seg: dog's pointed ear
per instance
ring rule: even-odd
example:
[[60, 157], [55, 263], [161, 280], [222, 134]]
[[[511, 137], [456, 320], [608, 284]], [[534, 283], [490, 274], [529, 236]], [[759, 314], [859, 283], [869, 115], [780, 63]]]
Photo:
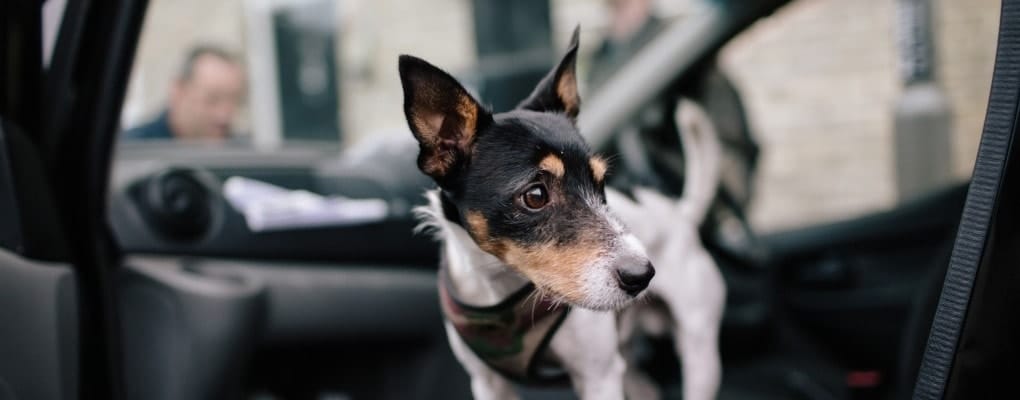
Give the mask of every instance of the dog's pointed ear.
[[566, 53], [558, 65], [545, 77], [540, 82], [529, 97], [519, 104], [518, 108], [536, 111], [549, 112], [564, 112], [570, 119], [575, 120], [579, 112], [580, 100], [577, 88], [576, 61], [579, 43], [579, 25], [574, 31]]
[[465, 162], [470, 156], [474, 141], [479, 131], [492, 120], [491, 114], [486, 110], [449, 74], [421, 59], [402, 54], [399, 58], [399, 71], [404, 93], [404, 112], [410, 128], [419, 143], [418, 165], [422, 172], [430, 176], [441, 186], [451, 177], [451, 173]]

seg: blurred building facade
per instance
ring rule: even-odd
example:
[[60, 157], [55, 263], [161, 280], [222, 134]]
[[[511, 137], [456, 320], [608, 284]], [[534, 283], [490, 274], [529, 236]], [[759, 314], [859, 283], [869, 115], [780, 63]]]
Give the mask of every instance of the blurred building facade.
[[[741, 92], [753, 130], [762, 148], [755, 199], [750, 212], [754, 227], [766, 231], [796, 227], [822, 221], [832, 221], [891, 206], [895, 203], [892, 109], [901, 90], [895, 41], [896, 0], [799, 0], [752, 27], [726, 46], [719, 61]], [[471, 0], [346, 0], [337, 2], [338, 61], [343, 88], [339, 89], [344, 137], [348, 144], [370, 135], [406, 130], [401, 108], [402, 94], [396, 72], [397, 54], [413, 53], [469, 80], [476, 61]], [[970, 175], [983, 119], [995, 49], [999, 4], [991, 0], [960, 1], [932, 0], [936, 61], [936, 81], [947, 93], [953, 112], [953, 172], [962, 180]], [[195, 43], [219, 43], [244, 56], [246, 47], [245, 8], [249, 0], [152, 0], [140, 43], [123, 116], [123, 125], [130, 126], [158, 112], [165, 104], [166, 88], [187, 49]], [[586, 60], [605, 32], [608, 20], [606, 2], [582, 0], [550, 0], [554, 47], [562, 50], [575, 24], [582, 24], [580, 70], [585, 73]], [[692, 0], [656, 2], [656, 11], [667, 19], [680, 15]], [[246, 114], [242, 113], [239, 127], [250, 127]]]
[[[898, 71], [898, 50], [895, 42], [896, 0], [839, 1], [835, 0], [804, 0], [789, 5], [742, 34], [725, 48], [719, 59], [740, 90], [762, 149], [756, 198], [751, 214], [755, 226], [767, 230], [795, 227], [818, 221], [833, 221], [892, 206], [896, 200], [893, 142], [893, 109], [903, 86]], [[999, 2], [990, 0], [966, 1], [932, 0], [932, 25], [935, 43], [935, 81], [947, 93], [952, 111], [952, 171], [959, 180], [969, 178], [977, 150], [990, 85], [999, 17]]]

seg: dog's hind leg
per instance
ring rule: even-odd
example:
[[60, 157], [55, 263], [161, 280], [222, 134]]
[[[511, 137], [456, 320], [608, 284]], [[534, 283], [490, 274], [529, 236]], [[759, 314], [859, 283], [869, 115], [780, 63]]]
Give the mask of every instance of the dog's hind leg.
[[685, 309], [677, 316], [679, 322], [674, 334], [675, 345], [682, 364], [683, 388], [684, 399], [697, 400], [715, 399], [720, 385], [722, 371], [718, 343], [719, 328], [721, 316], [713, 314], [710, 310], [695, 310]]
[[683, 263], [665, 263], [674, 268], [662, 267], [655, 279], [662, 279], [653, 292], [666, 303], [675, 322], [674, 335], [675, 345], [682, 365], [683, 385], [683, 399], [688, 400], [706, 400], [715, 398], [720, 384], [722, 371], [718, 347], [718, 337], [726, 292], [722, 277], [710, 255], [701, 246], [691, 246], [685, 251], [675, 251], [668, 254], [679, 256], [685, 255]]
[[576, 391], [582, 400], [622, 400], [624, 396], [623, 383], [625, 368], [625, 362], [618, 349], [618, 339], [615, 313], [595, 311], [574, 307], [570, 312], [560, 329], [553, 337], [550, 343], [550, 348], [563, 365], [570, 377]]
[[471, 386], [473, 397], [477, 400], [513, 400], [519, 398], [512, 383], [487, 365], [470, 350], [450, 323], [446, 321], [445, 326], [450, 346], [455, 356], [471, 377]]
[[681, 327], [675, 333], [675, 338], [679, 352], [682, 356], [683, 398], [693, 400], [707, 400], [715, 398], [720, 384], [721, 374], [721, 364], [718, 352], [718, 331], [716, 327], [696, 329], [685, 329]]

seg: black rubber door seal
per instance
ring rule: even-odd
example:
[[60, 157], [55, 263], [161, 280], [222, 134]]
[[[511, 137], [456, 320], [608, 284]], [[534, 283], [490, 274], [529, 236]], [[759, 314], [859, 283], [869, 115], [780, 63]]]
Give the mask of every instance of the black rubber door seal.
[[991, 240], [989, 232], [997, 212], [1002, 205], [1003, 178], [1017, 125], [1018, 97], [1020, 93], [1020, 0], [1003, 0], [1001, 10], [998, 43], [988, 107], [975, 166], [950, 261], [913, 393], [913, 399], [943, 399], [947, 394], [962, 398], [968, 397], [961, 391], [947, 392], [965, 322], [968, 316], [968, 307], [972, 305], [973, 290], [979, 273], [979, 267], [988, 253]]

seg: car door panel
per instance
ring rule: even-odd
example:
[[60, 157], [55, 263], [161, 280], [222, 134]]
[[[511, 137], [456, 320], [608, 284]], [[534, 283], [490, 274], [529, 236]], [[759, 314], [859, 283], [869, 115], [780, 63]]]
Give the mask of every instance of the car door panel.
[[78, 309], [76, 276], [69, 264], [49, 261], [63, 254], [62, 242], [53, 235], [57, 228], [46, 207], [48, 203], [44, 198], [46, 186], [37, 176], [42, 167], [31, 144], [13, 123], [0, 117], [0, 322], [0, 395], [0, 399], [77, 399], [78, 359]]
[[918, 291], [944, 260], [944, 250], [950, 243], [959, 218], [967, 188], [964, 183], [890, 210], [836, 223], [767, 236], [763, 238], [773, 256], [770, 262], [776, 268], [780, 285], [778, 289], [780, 304], [796, 321], [826, 344], [842, 362], [855, 367], [895, 368], [901, 338], [909, 320]]
[[74, 273], [68, 265], [32, 261], [0, 248], [0, 322], [0, 369], [0, 399], [77, 399], [77, 293]]
[[203, 399], [240, 398], [242, 389], [240, 385], [263, 328], [266, 314], [266, 289], [260, 282], [227, 275], [213, 275], [187, 268], [181, 263], [140, 262], [130, 259], [118, 272], [116, 288], [119, 295], [118, 310], [122, 332], [125, 369], [125, 391], [128, 399]]

